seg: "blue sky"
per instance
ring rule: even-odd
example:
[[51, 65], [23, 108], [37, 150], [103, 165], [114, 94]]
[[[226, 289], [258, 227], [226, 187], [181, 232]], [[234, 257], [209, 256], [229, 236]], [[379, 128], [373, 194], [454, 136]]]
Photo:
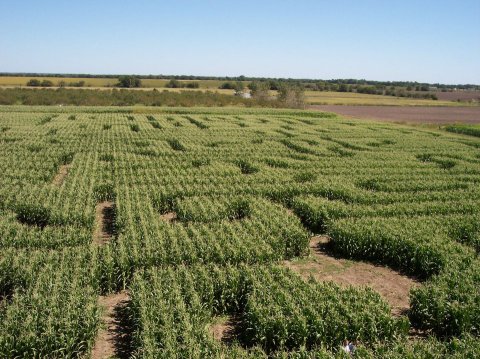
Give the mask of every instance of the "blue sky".
[[335, 0], [249, 0], [239, 1], [223, 0], [115, 0], [30, 1], [22, 0], [0, 0], [0, 72], [92, 73], [101, 74], [133, 73], [140, 74], [190, 74], [194, 75], [280, 77], [329, 79], [334, 78], [362, 78], [374, 80], [405, 80], [448, 83], [480, 83], [480, 0]]

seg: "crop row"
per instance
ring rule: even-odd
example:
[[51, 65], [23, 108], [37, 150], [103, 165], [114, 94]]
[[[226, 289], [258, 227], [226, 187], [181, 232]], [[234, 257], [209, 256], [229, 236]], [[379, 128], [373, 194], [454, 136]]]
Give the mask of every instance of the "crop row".
[[[480, 145], [477, 139], [439, 131], [395, 125], [340, 120], [308, 112], [201, 109], [86, 109], [0, 107], [0, 357], [87, 357], [100, 326], [97, 296], [127, 288], [130, 292], [136, 357], [229, 357], [328, 358], [336, 356], [342, 339], [360, 339], [359, 358], [478, 355], [479, 291], [479, 219]], [[375, 262], [418, 276], [424, 283], [411, 292], [409, 322], [416, 328], [439, 336], [423, 342], [406, 343], [407, 318], [393, 319], [387, 306], [373, 290], [345, 288], [302, 280], [277, 263], [307, 253], [310, 232], [323, 231], [331, 237], [331, 250], [338, 256]], [[229, 347], [210, 338], [208, 329], [225, 314], [238, 321], [236, 341]], [[94, 242], [96, 230], [104, 225], [105, 216], [97, 210], [106, 203], [115, 211], [109, 220], [113, 235], [99, 245]]]
[[[403, 319], [397, 320], [390, 317], [388, 307], [375, 292], [367, 289], [342, 289], [332, 284], [304, 283], [300, 278], [284, 269], [276, 267], [244, 267], [236, 268], [198, 267], [188, 268], [183, 267], [175, 269], [154, 270], [136, 274], [132, 287], [132, 315], [135, 319], [135, 344], [142, 356], [148, 358], [166, 358], [174, 356], [197, 358], [238, 355], [247, 357], [260, 350], [270, 353], [287, 350], [335, 347], [346, 337], [357, 338], [368, 346], [380, 339], [389, 340], [404, 335], [409, 326]], [[214, 316], [228, 315], [237, 317], [236, 345], [226, 349], [207, 334], [207, 328]]]

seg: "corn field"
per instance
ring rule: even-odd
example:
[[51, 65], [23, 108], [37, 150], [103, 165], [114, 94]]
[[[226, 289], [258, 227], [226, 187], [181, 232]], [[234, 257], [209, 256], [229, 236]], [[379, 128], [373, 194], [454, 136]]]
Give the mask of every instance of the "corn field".
[[[260, 109], [178, 109], [87, 107], [41, 107], [3, 106], [0, 111], [0, 358], [89, 358], [103, 320], [98, 297], [126, 289], [131, 297], [126, 310], [131, 333], [129, 358], [346, 358], [340, 347], [344, 338], [361, 342], [354, 356], [362, 358], [459, 358], [480, 356], [480, 149], [479, 138], [428, 128], [341, 119], [330, 113]], [[410, 312], [394, 318], [386, 301], [373, 289], [307, 281], [281, 264], [285, 261], [308, 256], [311, 234], [328, 234], [332, 251], [336, 256], [384, 265], [417, 278], [423, 283], [410, 291]], [[213, 322], [223, 316], [236, 319], [235, 334], [230, 343], [216, 340], [209, 332]], [[411, 330], [424, 332], [428, 339], [413, 341], [408, 337]]]

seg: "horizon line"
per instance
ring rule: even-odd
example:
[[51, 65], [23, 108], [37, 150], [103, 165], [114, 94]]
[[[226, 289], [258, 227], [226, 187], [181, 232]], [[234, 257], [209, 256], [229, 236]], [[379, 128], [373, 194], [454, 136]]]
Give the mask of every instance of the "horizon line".
[[153, 76], [156, 77], [161, 77], [166, 79], [178, 77], [187, 77], [202, 78], [206, 80], [211, 79], [237, 79], [241, 77], [246, 79], [242, 81], [259, 80], [276, 80], [299, 81], [346, 81], [351, 80], [358, 81], [386, 83], [397, 83], [399, 82], [415, 84], [440, 85], [451, 86], [473, 86], [478, 87], [480, 85], [472, 83], [452, 83], [430, 82], [421, 82], [409, 80], [368, 80], [364, 78], [333, 78], [329, 79], [313, 78], [272, 77], [263, 77], [242, 75], [234, 76], [202, 75], [191, 75], [183, 74], [179, 75], [165, 74], [150, 74], [128, 73], [114, 73], [110, 74], [102, 73], [66, 73], [44, 72], [0, 72], [0, 76], [13, 76], [17, 75], [24, 76], [64, 77], [74, 77], [78, 78], [92, 76], [101, 77], [135, 76], [140, 78]]

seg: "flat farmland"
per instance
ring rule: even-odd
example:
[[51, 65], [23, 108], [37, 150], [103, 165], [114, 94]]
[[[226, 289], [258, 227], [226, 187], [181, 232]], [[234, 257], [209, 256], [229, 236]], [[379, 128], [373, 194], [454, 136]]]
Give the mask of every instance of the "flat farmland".
[[399, 124], [349, 120], [328, 112], [262, 109], [110, 107], [50, 107], [0, 106], [0, 358], [340, 358], [343, 339], [357, 342], [357, 358], [476, 357], [479, 353], [480, 279], [480, 138]]
[[451, 92], [436, 92], [437, 96], [438, 96], [439, 100], [456, 101], [466, 101], [475, 100], [477, 103], [480, 102], [480, 91], [453, 91]]
[[348, 105], [343, 106], [333, 105], [314, 105], [309, 108], [321, 111], [330, 111], [349, 118], [370, 119], [380, 120], [390, 122], [419, 123], [445, 124], [460, 123], [469, 123], [471, 124], [480, 123], [480, 106], [476, 106], [460, 107], [462, 106], [450, 107], [420, 106], [370, 106]]
[[[105, 87], [113, 87], [118, 82], [118, 78], [92, 78], [84, 77], [86, 78], [78, 77], [48, 77], [34, 76], [30, 77], [18, 76], [0, 76], [0, 86], [10, 87], [15, 86], [26, 86], [28, 81], [31, 79], [37, 79], [41, 81], [46, 80], [52, 81], [55, 87], [60, 81], [64, 81], [66, 84], [75, 82], [84, 81], [86, 87], [100, 88]], [[193, 82], [198, 83], [201, 89], [216, 89], [226, 81], [214, 80], [178, 80], [182, 83], [189, 83]], [[166, 79], [142, 79], [142, 86], [146, 88], [163, 88], [170, 81]]]
[[480, 91], [462, 91], [442, 92], [438, 91], [422, 92], [413, 92], [413, 94], [435, 94], [438, 98], [438, 100], [401, 97], [357, 93], [353, 92], [313, 91], [305, 91], [306, 102], [312, 105], [368, 105], [391, 106], [458, 106], [462, 107], [469, 106], [478, 106], [480, 99]]
[[310, 105], [318, 106], [331, 105], [343, 105], [352, 106], [356, 105], [363, 106], [426, 106], [464, 106], [466, 105], [447, 99], [434, 100], [428, 99], [419, 99], [413, 98], [366, 94], [351, 92], [338, 92], [316, 91], [305, 91], [305, 102]]

